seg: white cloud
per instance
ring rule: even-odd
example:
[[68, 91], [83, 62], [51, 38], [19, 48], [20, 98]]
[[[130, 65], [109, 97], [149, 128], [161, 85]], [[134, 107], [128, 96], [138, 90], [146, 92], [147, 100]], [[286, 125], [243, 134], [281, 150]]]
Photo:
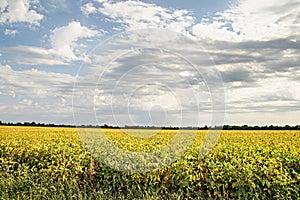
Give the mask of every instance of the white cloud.
[[281, 0], [239, 0], [236, 5], [225, 11], [224, 12], [216, 13], [215, 17], [210, 19], [206, 18], [192, 28], [193, 34], [201, 38], [208, 38], [212, 40], [241, 41], [244, 40], [265, 40], [276, 39], [290, 36], [297, 33], [300, 27], [300, 20], [299, 16], [300, 0], [279, 1]]
[[27, 99], [23, 99], [20, 103], [21, 105], [30, 106], [34, 103], [32, 101]]
[[50, 36], [51, 43], [52, 47], [52, 51], [53, 51], [58, 55], [67, 61], [84, 59], [81, 57], [77, 57], [74, 53], [75, 50], [77, 46], [78, 46], [76, 42], [81, 38], [88, 38], [96, 36], [99, 32], [94, 30], [92, 30], [87, 27], [81, 25], [80, 22], [72, 21], [74, 22], [70, 22], [68, 25], [61, 27], [55, 28]]
[[11, 66], [7, 65], [1, 66], [3, 69], [11, 69]]
[[7, 29], [5, 29], [4, 33], [5, 35], [9, 35], [14, 36], [19, 33], [17, 30]]
[[38, 1], [28, 0], [1, 0], [0, 3], [0, 23], [7, 23], [24, 22], [35, 25], [39, 25], [40, 21], [42, 20], [44, 16], [31, 8], [32, 4], [38, 3], [36, 2]]
[[208, 38], [212, 40], [218, 40], [233, 41], [238, 37], [237, 33], [230, 31], [228, 31], [225, 27], [221, 27], [225, 24], [223, 22], [219, 22], [215, 21], [214, 22], [208, 23], [204, 22], [197, 24], [196, 25], [192, 27], [192, 33], [199, 38]]
[[101, 13], [107, 16], [113, 22], [119, 23], [127, 30], [139, 29], [144, 28], [161, 28], [179, 32], [186, 33], [188, 28], [194, 23], [194, 19], [188, 11], [183, 9], [181, 10], [176, 10], [164, 8], [156, 5], [142, 2], [138, 1], [123, 1], [115, 3], [104, 2], [98, 10]]
[[44, 48], [32, 46], [22, 46], [4, 47], [0, 48], [2, 51], [2, 53], [9, 53], [13, 55], [16, 62], [21, 64], [36, 65], [40, 64], [45, 65], [68, 65], [73, 61], [84, 60], [86, 56], [83, 51], [86, 47], [85, 45], [81, 44], [79, 40], [83, 38], [91, 38], [97, 36], [100, 32], [81, 25], [80, 22], [73, 21], [65, 26], [59, 27], [51, 31], [50, 40], [51, 44], [51, 48]]
[[39, 47], [29, 46], [17, 46], [13, 47], [3, 48], [2, 49], [3, 52], [8, 53], [14, 55], [14, 59], [17, 63], [21, 64], [32, 65], [36, 65], [40, 64], [45, 65], [63, 65], [68, 64], [62, 59], [58, 56], [57, 56], [53, 50]]
[[75, 77], [70, 75], [50, 72], [42, 71], [36, 69], [19, 71], [13, 69], [7, 66], [0, 66], [0, 95], [3, 103], [5, 102], [1, 116], [20, 115], [25, 116], [28, 114], [39, 116], [44, 115], [48, 116], [54, 114], [59, 114], [63, 115], [67, 113], [70, 117], [72, 111], [71, 102], [72, 90]]
[[[50, 97], [55, 95], [60, 96], [70, 95], [70, 91], [72, 88], [75, 77], [67, 74], [56, 73], [52, 72], [41, 71], [36, 69], [19, 71], [13, 69], [9, 66], [0, 66], [1, 73], [0, 76], [0, 90], [2, 94], [6, 94], [11, 96], [9, 91], [13, 91], [14, 96], [23, 95], [27, 95], [33, 98], [41, 98]], [[60, 88], [64, 88], [65, 90], [61, 92]]]
[[107, 2], [111, 2], [111, 0], [95, 0], [95, 2], [103, 3]]
[[80, 8], [82, 12], [85, 16], [87, 16], [93, 13], [96, 13], [97, 10], [92, 3], [88, 3], [84, 5]]

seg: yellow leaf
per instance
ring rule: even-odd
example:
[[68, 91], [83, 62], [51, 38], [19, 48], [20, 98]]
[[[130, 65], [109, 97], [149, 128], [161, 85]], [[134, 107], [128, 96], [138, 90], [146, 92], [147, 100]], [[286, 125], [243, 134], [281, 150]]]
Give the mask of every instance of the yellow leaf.
[[232, 185], [233, 189], [234, 188], [239, 184], [237, 182], [233, 182]]

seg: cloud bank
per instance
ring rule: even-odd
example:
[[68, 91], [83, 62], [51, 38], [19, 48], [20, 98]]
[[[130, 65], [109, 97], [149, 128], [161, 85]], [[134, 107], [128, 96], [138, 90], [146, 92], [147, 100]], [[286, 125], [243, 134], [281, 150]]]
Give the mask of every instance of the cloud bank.
[[[2, 91], [0, 95], [5, 99], [0, 106], [1, 110], [8, 110], [18, 105], [22, 114], [21, 108], [33, 108], [41, 104], [37, 99], [45, 94], [41, 91], [49, 91], [44, 87], [53, 85], [60, 98], [56, 98], [57, 114], [70, 100], [71, 96], [70, 92], [65, 92], [66, 88], [65, 84], [72, 88], [70, 82], [75, 81], [75, 76], [69, 74], [56, 72], [47, 72], [39, 67], [46, 66], [62, 69], [77, 66], [83, 61], [91, 65], [89, 73], [96, 69], [101, 70], [111, 62], [111, 76], [106, 77], [107, 84], [116, 83], [121, 80], [126, 86], [126, 79], [116, 79], [123, 76], [131, 80], [137, 86], [137, 90], [131, 99], [126, 99], [132, 106], [136, 122], [149, 121], [150, 117], [145, 117], [145, 111], [153, 109], [153, 116], [164, 116], [163, 108], [170, 111], [175, 116], [172, 109], [180, 107], [176, 100], [167, 89], [154, 84], [147, 87], [138, 89], [144, 82], [158, 82], [158, 74], [168, 87], [180, 89], [184, 81], [188, 81], [191, 87], [202, 88], [203, 81], [201, 77], [193, 76], [193, 71], [168, 54], [155, 54], [156, 58], [150, 56], [134, 50], [138, 54], [124, 54], [124, 50], [134, 41], [133, 37], [120, 39], [109, 56], [98, 55], [93, 57], [86, 50], [97, 46], [96, 41], [105, 41], [114, 33], [119, 33], [123, 31], [132, 31], [145, 28], [169, 30], [183, 35], [193, 41], [181, 40], [172, 41], [168, 35], [157, 34], [144, 37], [142, 41], [137, 34], [136, 39], [141, 42], [141, 46], [155, 42], [162, 42], [164, 50], [173, 49], [181, 55], [188, 55], [189, 60], [201, 68], [207, 64], [203, 62], [204, 58], [210, 57], [222, 76], [226, 93], [226, 119], [225, 123], [238, 124], [248, 123], [261, 125], [274, 123], [282, 125], [287, 123], [294, 124], [298, 123], [296, 115], [299, 115], [300, 56], [300, 0], [281, 1], [277, 0], [238, 0], [225, 9], [214, 14], [199, 18], [190, 9], [165, 7], [156, 2], [134, 1], [117, 1], [97, 0], [83, 3], [78, 10], [81, 15], [80, 20], [76, 20], [76, 15], [72, 19], [47, 29], [42, 38], [47, 41], [47, 45], [43, 46], [21, 43], [13, 45], [2, 44], [0, 48], [3, 60], [1, 70]], [[38, 1], [32, 1], [20, 0], [16, 1], [2, 0], [0, 8], [0, 24], [4, 27], [3, 36], [17, 38], [22, 35], [22, 30], [18, 29], [17, 23], [24, 23], [26, 27], [43, 27], [47, 22], [46, 14], [38, 7], [43, 5]], [[110, 98], [111, 87], [101, 86], [104, 88], [97, 88], [97, 112], [106, 114], [112, 102]], [[180, 74], [175, 76], [165, 74], [162, 69], [166, 65]], [[115, 102], [115, 109], [120, 111], [126, 108], [122, 102]], [[31, 79], [36, 86], [35, 90], [25, 82], [26, 78]], [[33, 67], [39, 71], [24, 69], [17, 69], [21, 65]], [[99, 74], [95, 73], [89, 80], [98, 81]], [[127, 88], [122, 88], [116, 96], [121, 100], [121, 95]], [[207, 105], [203, 102], [203, 113], [208, 113]], [[163, 60], [158, 67], [152, 63], [156, 60]], [[29, 96], [21, 92], [25, 89], [31, 91]], [[184, 105], [185, 110], [192, 110], [192, 106]], [[45, 112], [53, 109], [44, 105]], [[47, 96], [45, 100], [52, 102], [51, 97]], [[9, 99], [19, 99], [12, 104]], [[137, 67], [135, 71], [128, 72], [133, 67]], [[104, 122], [108, 118], [104, 117], [99, 121]], [[182, 100], [190, 105], [194, 105], [186, 100]], [[11, 115], [7, 111], [4, 117]], [[144, 74], [142, 79], [138, 74]], [[92, 95], [96, 91], [89, 91]], [[54, 82], [63, 83], [55, 85]], [[186, 93], [187, 99], [191, 98]], [[61, 80], [67, 80], [68, 84]]]

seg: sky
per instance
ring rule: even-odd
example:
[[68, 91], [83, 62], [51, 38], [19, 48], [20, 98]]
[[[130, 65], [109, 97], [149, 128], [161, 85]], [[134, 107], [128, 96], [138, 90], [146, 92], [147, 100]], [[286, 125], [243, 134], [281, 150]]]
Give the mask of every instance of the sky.
[[197, 126], [218, 124], [255, 125], [299, 125], [300, 104], [300, 0], [228, 0], [199, 1], [157, 0], [130, 1], [124, 0], [77, 0], [0, 0], [0, 121], [17, 122], [32, 121], [45, 123], [70, 124], [152, 125], [165, 126]]

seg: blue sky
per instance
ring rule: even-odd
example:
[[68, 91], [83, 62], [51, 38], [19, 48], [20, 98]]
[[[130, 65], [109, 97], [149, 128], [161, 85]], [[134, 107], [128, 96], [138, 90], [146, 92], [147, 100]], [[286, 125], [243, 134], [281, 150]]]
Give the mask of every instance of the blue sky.
[[[0, 0], [0, 121], [32, 121], [50, 123], [74, 123], [73, 112], [78, 123], [94, 123], [156, 125], [199, 125], [210, 124], [213, 116], [221, 116], [226, 124], [248, 124], [252, 125], [279, 124], [299, 124], [300, 52], [300, 33], [299, 0], [241, 0], [183, 1], [165, 0], [129, 1], [99, 0], [86, 1], [50, 0]], [[227, 110], [212, 107], [214, 103], [224, 104]], [[224, 96], [222, 102], [213, 94], [214, 90], [220, 92], [220, 97]], [[217, 74], [216, 78], [209, 79], [208, 72]], [[184, 60], [190, 61], [196, 67], [192, 68]], [[221, 84], [216, 87], [212, 80]], [[151, 51], [140, 51], [151, 47]]]

